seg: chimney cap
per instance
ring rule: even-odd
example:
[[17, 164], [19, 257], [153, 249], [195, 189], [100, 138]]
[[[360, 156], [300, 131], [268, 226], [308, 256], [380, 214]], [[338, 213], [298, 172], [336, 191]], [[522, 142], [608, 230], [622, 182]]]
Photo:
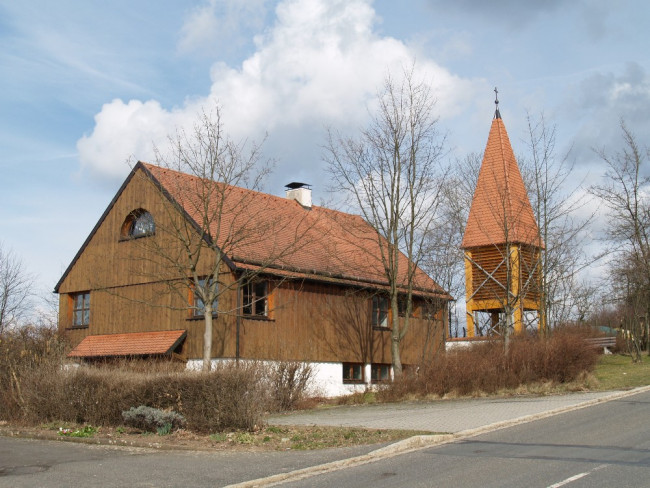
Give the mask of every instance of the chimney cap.
[[311, 185], [306, 183], [296, 182], [292, 182], [285, 185], [285, 188], [292, 189], [297, 189], [302, 188], [311, 189]]

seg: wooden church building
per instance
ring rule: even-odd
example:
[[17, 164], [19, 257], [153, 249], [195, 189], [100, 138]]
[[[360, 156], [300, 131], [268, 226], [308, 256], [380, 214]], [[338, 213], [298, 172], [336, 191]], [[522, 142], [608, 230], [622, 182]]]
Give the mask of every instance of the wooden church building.
[[[212, 273], [223, 291], [213, 305], [210, 348], [212, 360], [304, 361], [315, 365], [316, 379], [325, 394], [340, 394], [391, 378], [391, 317], [396, 314], [405, 321], [405, 309], [391, 310], [377, 231], [358, 216], [312, 205], [310, 188], [303, 184], [288, 184], [286, 198], [221, 184], [139, 161], [128, 176], [55, 287], [60, 296], [59, 328], [72, 344], [71, 358], [82, 361], [108, 358], [173, 356], [199, 368], [204, 351], [204, 303], [193, 292], [192, 283]], [[415, 268], [414, 308], [409, 317], [410, 328], [400, 345], [403, 365], [416, 365], [444, 346], [449, 295], [419, 268]], [[178, 266], [194, 243], [201, 242], [203, 254], [187, 268]], [[400, 255], [400, 276], [406, 284], [407, 258]], [[208, 206], [202, 197], [211, 192], [219, 194]], [[220, 264], [216, 276], [211, 270], [216, 258]]]
[[524, 332], [528, 321], [536, 323], [538, 327], [543, 328], [540, 303], [541, 256], [544, 246], [530, 201], [499, 110], [497, 97], [496, 108], [477, 181], [461, 246], [464, 252], [466, 287], [466, 318], [467, 336], [515, 333]]

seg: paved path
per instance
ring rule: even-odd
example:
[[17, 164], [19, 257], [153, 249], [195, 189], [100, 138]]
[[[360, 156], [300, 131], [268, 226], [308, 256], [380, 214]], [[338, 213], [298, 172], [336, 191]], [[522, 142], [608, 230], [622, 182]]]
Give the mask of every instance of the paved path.
[[401, 429], [434, 432], [457, 433], [507, 421], [573, 407], [583, 403], [606, 398], [617, 392], [598, 392], [576, 393], [538, 397], [485, 398], [446, 400], [393, 404], [382, 404], [336, 407], [305, 412], [298, 412], [269, 418], [269, 423], [276, 425], [309, 425], [350, 426], [384, 429]]

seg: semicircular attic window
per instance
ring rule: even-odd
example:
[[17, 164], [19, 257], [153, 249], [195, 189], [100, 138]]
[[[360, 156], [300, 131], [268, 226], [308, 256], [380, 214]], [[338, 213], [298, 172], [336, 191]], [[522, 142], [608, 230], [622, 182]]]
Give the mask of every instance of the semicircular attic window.
[[121, 230], [121, 239], [131, 239], [149, 236], [153, 235], [155, 232], [155, 222], [153, 216], [147, 211], [143, 209], [138, 209], [133, 211], [128, 215], [123, 224]]

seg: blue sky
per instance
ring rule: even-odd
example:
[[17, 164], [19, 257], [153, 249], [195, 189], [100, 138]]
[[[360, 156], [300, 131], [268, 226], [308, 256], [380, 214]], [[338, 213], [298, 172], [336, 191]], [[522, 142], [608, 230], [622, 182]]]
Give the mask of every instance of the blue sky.
[[606, 146], [614, 149], [620, 140], [618, 126], [621, 116], [643, 144], [650, 140], [650, 63], [649, 46], [650, 4], [642, 0], [605, 1], [431, 0], [390, 1], [260, 0], [142, 1], [0, 0], [0, 242], [21, 256], [27, 269], [36, 275], [42, 293], [52, 289], [128, 173], [127, 158], [152, 160], [152, 141], [163, 146], [165, 135], [189, 123], [200, 109], [218, 101], [224, 108], [226, 129], [238, 138], [259, 139], [268, 132], [263, 154], [278, 161], [265, 190], [281, 196], [284, 184], [294, 180], [313, 183], [316, 201], [329, 198], [321, 155], [326, 125], [346, 132], [367, 122], [367, 107], [386, 73], [415, 60], [422, 75], [431, 81], [437, 96], [441, 127], [449, 134], [450, 158], [483, 151], [494, 108], [494, 85], [499, 87], [501, 112], [516, 152], [523, 149], [526, 112], [543, 113], [557, 126], [560, 150], [571, 148], [580, 178], [596, 182], [604, 172], [592, 148]]

